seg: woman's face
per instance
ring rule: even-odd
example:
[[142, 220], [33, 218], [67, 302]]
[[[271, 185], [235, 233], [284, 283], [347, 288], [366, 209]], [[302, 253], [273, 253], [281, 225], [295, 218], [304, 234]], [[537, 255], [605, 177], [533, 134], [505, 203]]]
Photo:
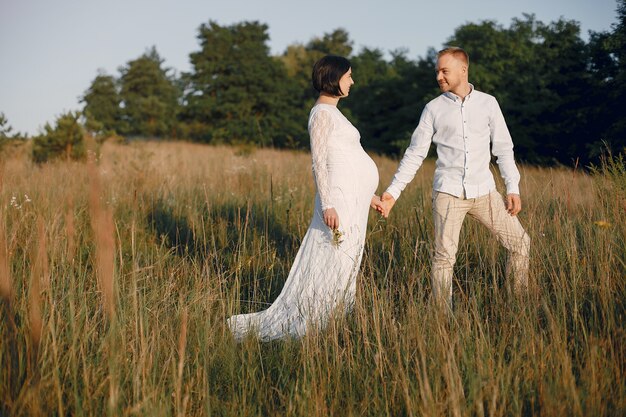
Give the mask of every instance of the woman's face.
[[352, 72], [351, 67], [341, 78], [339, 81], [339, 86], [343, 95], [340, 97], [347, 97], [349, 94], [350, 87], [354, 84], [354, 82], [352, 78]]

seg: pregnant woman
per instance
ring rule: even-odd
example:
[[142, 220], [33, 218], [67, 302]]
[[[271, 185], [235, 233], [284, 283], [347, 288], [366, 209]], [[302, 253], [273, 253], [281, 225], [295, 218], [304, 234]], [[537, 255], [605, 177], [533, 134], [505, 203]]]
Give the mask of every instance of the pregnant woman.
[[323, 327], [330, 316], [352, 308], [356, 290], [356, 280], [363, 252], [369, 208], [380, 207], [380, 199], [374, 195], [379, 179], [376, 165], [361, 147], [359, 132], [346, 118], [337, 107], [339, 100], [348, 96], [350, 87], [354, 84], [350, 62], [346, 58], [329, 55], [319, 60], [314, 66], [312, 76], [313, 86], [320, 94], [310, 113], [308, 125], [311, 147], [313, 173], [317, 191], [313, 218], [300, 247], [281, 293], [269, 308], [261, 312], [231, 316], [228, 320], [228, 324], [236, 339], [240, 340], [250, 333], [265, 341], [282, 338], [286, 336], [299, 337], [304, 335], [309, 327]]

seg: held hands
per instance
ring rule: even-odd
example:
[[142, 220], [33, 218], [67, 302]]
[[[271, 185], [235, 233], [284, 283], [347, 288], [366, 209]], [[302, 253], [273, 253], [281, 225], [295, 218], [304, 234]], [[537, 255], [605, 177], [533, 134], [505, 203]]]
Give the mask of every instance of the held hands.
[[388, 209], [387, 211], [385, 207], [385, 203], [381, 200], [381, 197], [374, 195], [371, 200], [371, 202], [370, 207], [386, 218], [388, 214]]
[[383, 217], [387, 218], [396, 201], [389, 193], [385, 192], [384, 192], [380, 200], [380, 205], [376, 207], [376, 209]]
[[506, 207], [507, 211], [511, 216], [515, 216], [521, 211], [522, 207], [521, 199], [519, 195], [517, 194], [507, 194], [506, 201]]
[[372, 197], [370, 206], [377, 211], [384, 217], [387, 218], [391, 209], [395, 203], [395, 199], [388, 193], [384, 192], [381, 198], [375, 195]]
[[[387, 218], [391, 209], [395, 203], [395, 199], [388, 193], [383, 193], [382, 198], [375, 195], [371, 198], [370, 205], [371, 208], [379, 212], [383, 217]], [[334, 208], [329, 208], [323, 211], [323, 215], [325, 224], [330, 228], [334, 230], [339, 228], [339, 218], [337, 213]]]

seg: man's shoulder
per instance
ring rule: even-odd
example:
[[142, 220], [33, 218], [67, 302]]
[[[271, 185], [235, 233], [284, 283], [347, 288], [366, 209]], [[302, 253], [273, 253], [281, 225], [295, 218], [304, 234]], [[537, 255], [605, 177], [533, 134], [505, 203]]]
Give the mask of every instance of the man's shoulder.
[[476, 97], [478, 100], [483, 101], [497, 102], [497, 101], [496, 97], [490, 94], [477, 90], [473, 89], [472, 96]]
[[426, 106], [432, 106], [439, 102], [443, 100], [445, 100], [445, 94], [441, 94], [439, 95], [428, 102]]
[[429, 101], [424, 108], [424, 110], [426, 110], [433, 111], [433, 110], [438, 108], [446, 99], [445, 94], [441, 94]]

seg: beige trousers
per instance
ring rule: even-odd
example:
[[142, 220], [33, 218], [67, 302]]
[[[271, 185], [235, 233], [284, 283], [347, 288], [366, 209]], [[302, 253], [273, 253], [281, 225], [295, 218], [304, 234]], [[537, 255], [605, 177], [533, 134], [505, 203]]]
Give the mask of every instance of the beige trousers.
[[513, 278], [513, 289], [517, 291], [527, 288], [530, 242], [530, 238], [522, 226], [517, 216], [511, 216], [506, 210], [504, 199], [496, 190], [487, 195], [470, 199], [456, 197], [449, 194], [435, 191], [433, 195], [433, 210], [435, 239], [432, 257], [432, 282], [434, 295], [437, 300], [452, 303], [452, 286], [453, 268], [456, 258], [461, 227], [466, 214], [471, 216], [486, 226], [495, 236], [500, 244], [506, 248], [509, 254], [507, 262], [506, 273], [507, 279]]

